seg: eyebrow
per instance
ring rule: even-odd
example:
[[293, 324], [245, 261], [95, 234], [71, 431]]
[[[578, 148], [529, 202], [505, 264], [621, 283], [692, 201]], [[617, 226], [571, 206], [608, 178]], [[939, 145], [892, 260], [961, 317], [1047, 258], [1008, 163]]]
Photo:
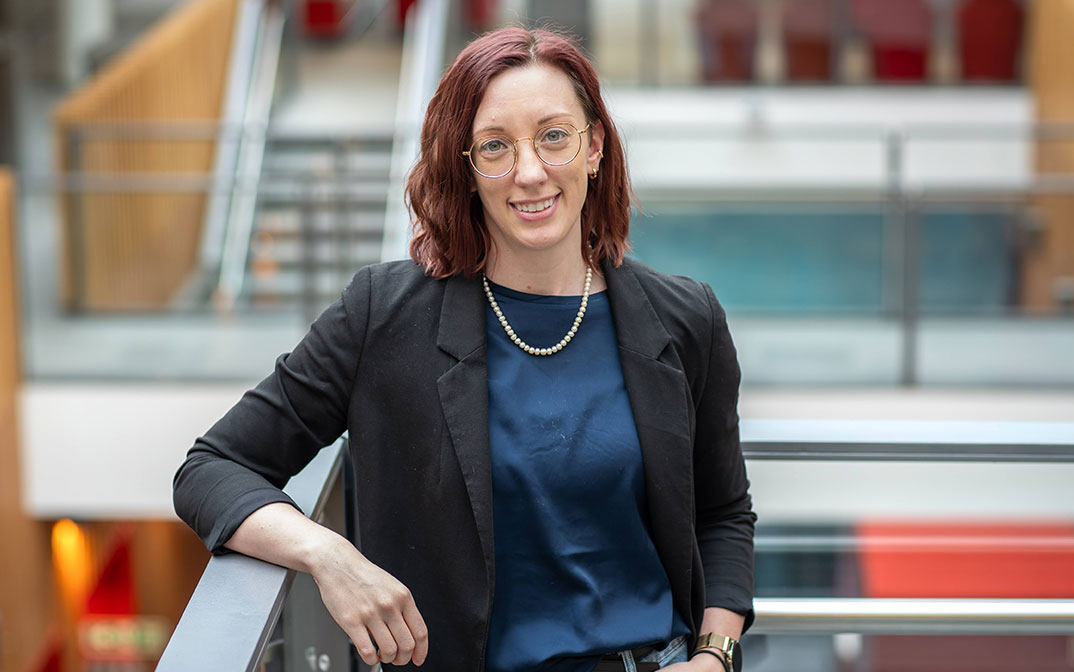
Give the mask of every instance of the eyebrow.
[[[558, 112], [545, 116], [538, 120], [537, 124], [538, 128], [555, 119], [562, 117], [570, 118], [571, 114], [564, 112]], [[475, 137], [483, 133], [494, 131], [504, 132], [505, 130], [502, 126], [495, 125], [483, 127], [474, 132]]]

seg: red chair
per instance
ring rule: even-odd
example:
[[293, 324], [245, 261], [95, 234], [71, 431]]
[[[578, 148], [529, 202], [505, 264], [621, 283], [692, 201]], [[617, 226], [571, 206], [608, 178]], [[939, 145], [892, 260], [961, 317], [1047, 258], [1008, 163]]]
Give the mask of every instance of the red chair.
[[1015, 0], [968, 0], [959, 7], [957, 18], [962, 80], [969, 81], [1007, 82], [1018, 79], [1017, 68], [1022, 41], [1023, 11], [1021, 4]]
[[701, 42], [703, 77], [705, 82], [744, 82], [754, 79], [754, 55], [757, 43], [758, 19], [755, 3], [751, 0], [705, 0], [698, 8], [696, 16]]
[[832, 0], [788, 0], [784, 11], [782, 23], [783, 46], [786, 66], [786, 80], [798, 82], [809, 81], [816, 82], [832, 80], [832, 53], [833, 23]]
[[868, 42], [872, 61], [874, 79], [883, 82], [910, 82], [925, 81], [928, 70], [929, 48], [932, 30], [932, 10], [925, 0], [851, 0], [851, 15], [856, 27]]

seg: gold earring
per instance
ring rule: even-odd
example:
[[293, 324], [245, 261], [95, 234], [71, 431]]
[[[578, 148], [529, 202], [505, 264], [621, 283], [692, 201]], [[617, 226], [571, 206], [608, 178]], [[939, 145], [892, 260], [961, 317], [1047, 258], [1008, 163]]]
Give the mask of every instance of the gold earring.
[[595, 167], [589, 175], [589, 178], [592, 180], [596, 179], [598, 172], [598, 168]]

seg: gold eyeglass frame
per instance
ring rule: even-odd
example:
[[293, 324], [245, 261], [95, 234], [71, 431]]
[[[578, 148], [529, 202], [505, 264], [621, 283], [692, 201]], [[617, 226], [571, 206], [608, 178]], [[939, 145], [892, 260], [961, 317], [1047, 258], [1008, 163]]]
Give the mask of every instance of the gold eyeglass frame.
[[[476, 146], [482, 141], [496, 136], [485, 136], [474, 141], [469, 150], [461, 152], [461, 155], [467, 158], [472, 168], [480, 175], [488, 179], [499, 179], [511, 173], [517, 164], [518, 154], [518, 143], [528, 139], [534, 146], [534, 153], [543, 164], [555, 167], [566, 165], [575, 160], [580, 153], [582, 146], [580, 140], [576, 152], [569, 160], [559, 163], [553, 163], [544, 159], [536, 148], [534, 138], [545, 129], [565, 125], [573, 127], [569, 122], [547, 124], [538, 128], [534, 136], [522, 137], [510, 142], [513, 154], [513, 161], [511, 167], [505, 172], [500, 175], [494, 176], [488, 175], [480, 171], [474, 163], [472, 154]], [[589, 122], [580, 130], [575, 130], [579, 138], [591, 128], [593, 122]], [[506, 140], [506, 136], [502, 137]]]

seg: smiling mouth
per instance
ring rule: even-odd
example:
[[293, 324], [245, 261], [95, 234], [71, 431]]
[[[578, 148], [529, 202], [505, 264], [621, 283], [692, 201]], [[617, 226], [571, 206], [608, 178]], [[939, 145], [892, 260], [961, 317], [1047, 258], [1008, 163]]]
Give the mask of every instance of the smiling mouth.
[[557, 196], [554, 196], [544, 200], [528, 203], [511, 203], [512, 207], [522, 212], [533, 213], [540, 212], [549, 208], [555, 203]]

